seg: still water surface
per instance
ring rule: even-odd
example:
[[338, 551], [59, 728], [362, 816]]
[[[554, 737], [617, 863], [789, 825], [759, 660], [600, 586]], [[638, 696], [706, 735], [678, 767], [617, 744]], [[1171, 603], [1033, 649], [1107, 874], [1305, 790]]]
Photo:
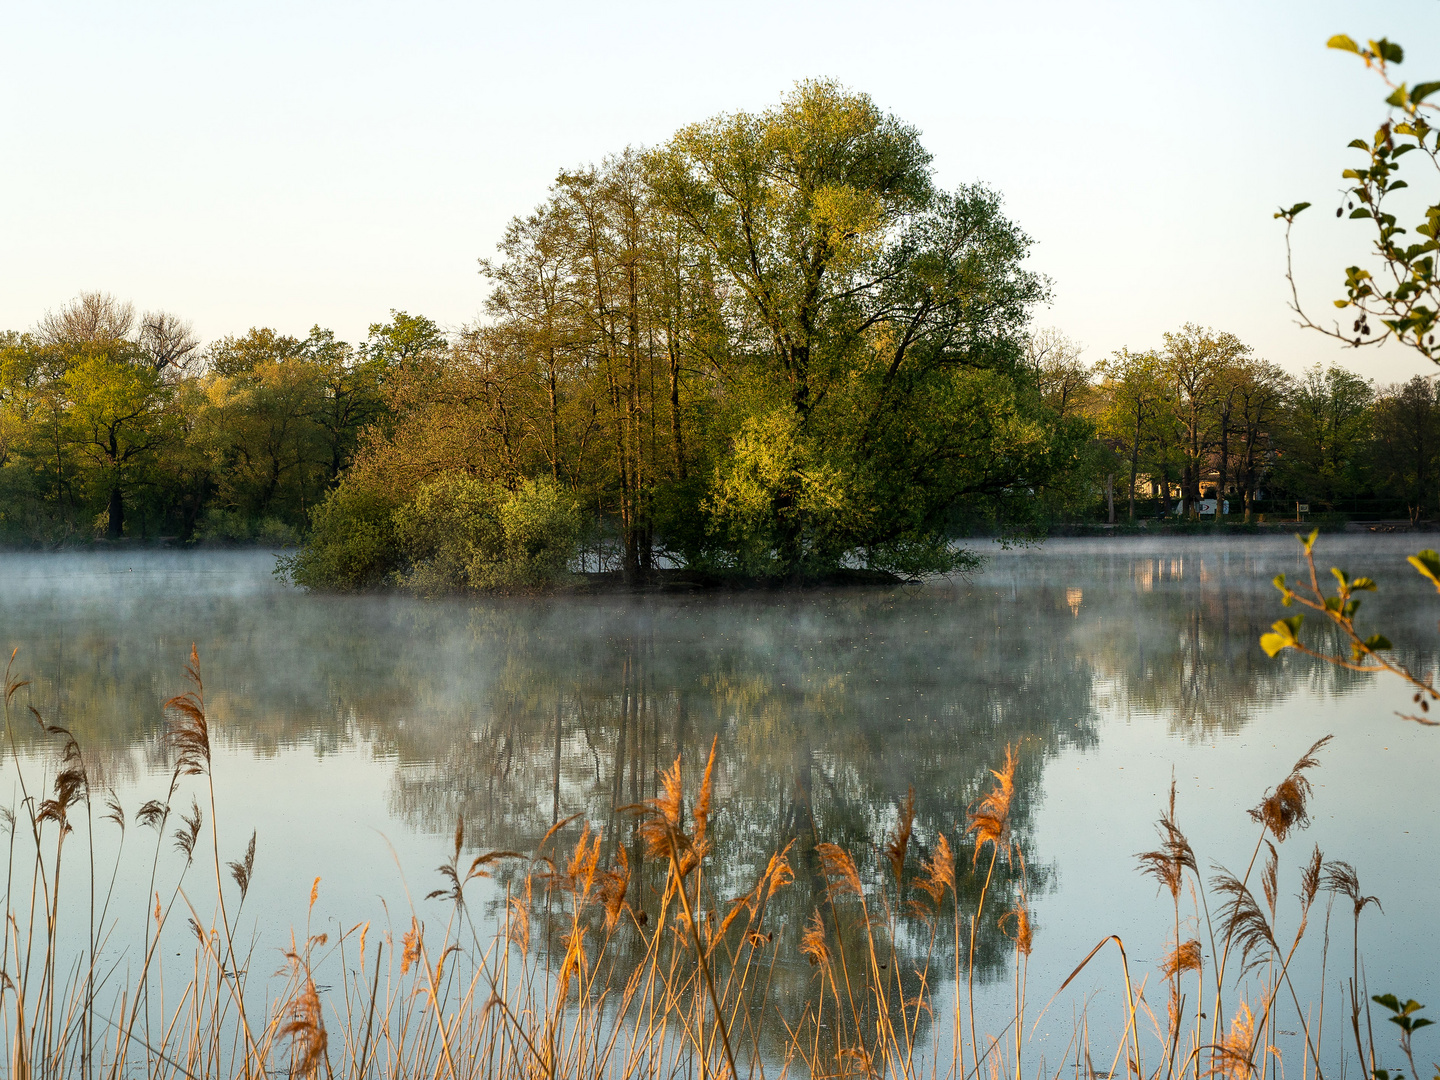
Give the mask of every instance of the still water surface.
[[[1096, 940], [1118, 932], [1163, 1010], [1156, 965], [1167, 936], [1168, 900], [1136, 872], [1135, 854], [1153, 845], [1153, 822], [1175, 777], [1179, 817], [1201, 860], [1243, 870], [1257, 835], [1246, 813], [1320, 735], [1334, 734], [1317, 774], [1312, 826], [1284, 846], [1281, 885], [1290, 905], [1311, 844], [1355, 864], [1363, 887], [1385, 905], [1361, 930], [1370, 988], [1429, 1001], [1440, 984], [1433, 906], [1440, 875], [1440, 732], [1396, 719], [1410, 698], [1397, 683], [1349, 676], [1294, 655], [1271, 662], [1255, 642], [1281, 611], [1270, 577], [1299, 569], [1293, 539], [1241, 541], [1052, 541], [1037, 549], [998, 550], [972, 579], [895, 590], [471, 602], [307, 595], [274, 582], [270, 553], [0, 554], [0, 644], [19, 649], [14, 672], [32, 682], [16, 700], [73, 729], [96, 771], [130, 809], [163, 792], [168, 776], [160, 702], [183, 689], [182, 666], [192, 641], [199, 647], [213, 728], [222, 858], [238, 856], [253, 829], [259, 848], [249, 917], [264, 949], [304, 922], [313, 879], [321, 878], [317, 917], [347, 924], [388, 911], [403, 924], [407, 888], [422, 916], [458, 815], [465, 816], [468, 847], [529, 850], [557, 818], [582, 811], [615, 842], [628, 842], [629, 826], [614, 810], [654, 794], [656, 772], [680, 755], [692, 779], [717, 739], [717, 880], [741, 892], [770, 852], [791, 837], [839, 841], [879, 875], [878, 849], [908, 788], [914, 787], [920, 852], [944, 829], [954, 838], [1010, 743], [1019, 748], [1015, 827], [1030, 868], [1037, 938], [1029, 972], [1032, 1000], [1043, 1003]], [[1324, 539], [1319, 558], [1378, 578], [1382, 591], [1367, 607], [1414, 667], [1434, 670], [1438, 597], [1418, 590], [1404, 560], [1425, 538]], [[1082, 980], [1051, 1008], [1034, 1036], [1063, 1054], [1074, 1008], [1094, 989], [1103, 1010], [1115, 979]], [[985, 973], [996, 1009], [1009, 979], [1004, 943], [992, 935]], [[45, 767], [46, 747], [17, 721], [25, 766]], [[795, 934], [813, 901], [804, 873], [787, 916]], [[17, 802], [13, 762], [0, 782], [0, 799]], [[1315, 987], [1319, 970], [1307, 953], [1295, 971]]]

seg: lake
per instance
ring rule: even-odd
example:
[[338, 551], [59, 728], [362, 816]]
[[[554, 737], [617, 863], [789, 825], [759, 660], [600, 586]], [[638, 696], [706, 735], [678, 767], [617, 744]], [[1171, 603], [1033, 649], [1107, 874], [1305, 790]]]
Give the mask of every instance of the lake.
[[[1248, 539], [1060, 540], [1009, 550], [986, 544], [987, 565], [972, 578], [885, 590], [440, 601], [308, 595], [274, 581], [267, 551], [0, 554], [0, 635], [25, 686], [14, 699], [15, 754], [33, 784], [55, 767], [55, 747], [23, 713], [27, 705], [76, 734], [95, 782], [112, 786], [129, 813], [168, 784], [162, 701], [187, 689], [182, 672], [192, 641], [198, 648], [216, 745], [214, 769], [222, 860], [239, 857], [253, 830], [258, 848], [246, 924], [266, 950], [304, 923], [316, 878], [315, 925], [384, 918], [408, 923], [407, 890], [418, 912], [440, 918], [441, 901], [425, 901], [462, 815], [467, 849], [531, 851], [556, 820], [581, 812], [614, 843], [630, 843], [629, 818], [616, 810], [655, 795], [657, 774], [680, 754], [687, 784], [696, 783], [713, 740], [716, 750], [713, 884], [723, 896], [744, 892], [770, 853], [793, 836], [845, 845], [868, 878], [889, 872], [879, 851], [908, 790], [914, 788], [917, 850], [927, 852], [941, 829], [954, 839], [1010, 744], [1018, 753], [1013, 825], [1026, 861], [1036, 932], [1028, 976], [1033, 1016], [1102, 936], [1119, 933], [1158, 1013], [1165, 999], [1156, 966], [1171, 928], [1170, 900], [1136, 870], [1174, 777], [1178, 817], [1200, 860], [1244, 871], [1259, 832], [1246, 814], [1324, 734], [1308, 827], [1281, 847], [1281, 924], [1312, 846], [1355, 865], [1363, 888], [1383, 901], [1360, 924], [1369, 990], [1431, 1001], [1438, 988], [1432, 903], [1440, 873], [1440, 732], [1398, 719], [1411, 697], [1397, 680], [1349, 675], [1294, 653], [1269, 660], [1256, 640], [1284, 612], [1269, 579], [1301, 568], [1293, 538]], [[1415, 670], [1435, 671], [1440, 596], [1425, 592], [1403, 558], [1431, 541], [1425, 536], [1322, 537], [1317, 558], [1380, 581], [1364, 608]], [[1040, 1017], [1033, 1044], [1063, 1058], [1079, 1004], [1113, 1017], [1114, 963], [1103, 957]], [[1003, 1010], [1011, 979], [1006, 942], [987, 927], [981, 1010]], [[119, 887], [145, 897], [149, 858], [120, 860]], [[800, 873], [788, 919], [796, 931], [815, 903], [812, 885]], [[1304, 950], [1292, 969], [1297, 985], [1319, 987], [1318, 951]], [[0, 794], [15, 809], [20, 798], [12, 756]], [[1349, 912], [1336, 909], [1334, 933], [1348, 942]], [[1342, 972], [1332, 956], [1327, 985], [1336, 998]], [[794, 950], [779, 962], [807, 976]], [[494, 902], [503, 878], [476, 893]]]

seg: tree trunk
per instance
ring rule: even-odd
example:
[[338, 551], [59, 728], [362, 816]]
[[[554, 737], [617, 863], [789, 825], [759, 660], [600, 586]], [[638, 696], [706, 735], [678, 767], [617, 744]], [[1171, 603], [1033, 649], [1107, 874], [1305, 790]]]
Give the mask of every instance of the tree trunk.
[[1220, 524], [1224, 515], [1226, 489], [1228, 481], [1228, 443], [1230, 410], [1226, 408], [1221, 414], [1220, 423], [1220, 440], [1218, 458], [1218, 480], [1216, 490], [1216, 503], [1215, 524]]
[[1106, 493], [1108, 509], [1108, 523], [1114, 525], [1116, 521], [1114, 499], [1114, 473], [1109, 473], [1106, 478]]
[[635, 255], [631, 251], [626, 269], [627, 293], [627, 357], [628, 361], [626, 414], [627, 444], [632, 464], [632, 519], [626, 532], [627, 572], [637, 581], [649, 562], [648, 553], [642, 554], [641, 549], [646, 539], [645, 523], [649, 516], [645, 504], [643, 465], [643, 428], [639, 363], [640, 356], [639, 323], [638, 268]]
[[669, 378], [669, 397], [671, 420], [671, 429], [675, 474], [677, 480], [683, 483], [686, 479], [685, 458], [683, 450], [682, 433], [680, 418], [679, 377], [679, 359], [676, 347], [672, 341], [669, 346], [670, 367]]
[[1248, 525], [1252, 520], [1253, 498], [1256, 485], [1255, 480], [1256, 469], [1255, 462], [1255, 443], [1258, 433], [1253, 425], [1247, 421], [1244, 446], [1243, 469], [1244, 521]]
[[550, 456], [553, 480], [558, 484], [559, 480], [558, 462], [560, 457], [558, 411], [559, 396], [557, 372], [557, 363], [553, 347], [548, 347], [548, 366], [547, 381], [551, 447]]
[[118, 540], [123, 536], [124, 516], [123, 493], [118, 485], [112, 485], [109, 496], [107, 537], [112, 540]]
[[1136, 413], [1135, 435], [1132, 445], [1130, 468], [1129, 499], [1129, 520], [1133, 523], [1135, 516], [1136, 486], [1138, 467], [1138, 455], [1140, 436], [1141, 413], [1137, 406]]

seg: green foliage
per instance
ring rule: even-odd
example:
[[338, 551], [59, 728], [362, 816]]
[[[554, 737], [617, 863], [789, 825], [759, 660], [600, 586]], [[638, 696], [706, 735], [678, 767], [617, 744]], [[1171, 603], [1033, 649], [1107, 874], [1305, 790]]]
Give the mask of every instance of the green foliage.
[[1279, 456], [1275, 466], [1275, 484], [1305, 500], [1330, 505], [1358, 494], [1368, 485], [1368, 448], [1372, 432], [1375, 391], [1369, 381], [1336, 365], [1323, 369], [1317, 364], [1292, 385], [1275, 438]]
[[279, 557], [276, 576], [307, 588], [340, 591], [356, 591], [380, 587], [403, 563], [393, 521], [396, 501], [383, 491], [365, 485], [343, 481], [329, 493], [313, 514], [309, 542], [295, 553]]
[[1376, 487], [1404, 501], [1413, 518], [1434, 512], [1440, 505], [1440, 396], [1430, 379], [1418, 376], [1382, 394], [1371, 411], [1370, 444], [1370, 472]]
[[1297, 635], [1304, 619], [1304, 615], [1296, 615], [1289, 618], [1280, 620], [1273, 624], [1271, 632], [1261, 636], [1260, 641], [1261, 646], [1268, 656], [1274, 657], [1287, 647], [1294, 647], [1297, 643]]
[[395, 584], [427, 596], [453, 592], [536, 589], [563, 583], [576, 553], [581, 523], [573, 500], [549, 479], [521, 481], [513, 488], [460, 473], [447, 473], [421, 485], [412, 497], [403, 500], [360, 477], [349, 477], [334, 488], [314, 514], [309, 542], [298, 552], [282, 557], [278, 575], [298, 585], [317, 590], [355, 591]]
[[0, 333], [0, 534], [11, 540], [86, 538], [96, 529], [114, 539], [162, 535], [230, 542], [293, 543], [308, 523], [309, 513], [356, 455], [364, 429], [384, 423], [388, 410], [382, 388], [388, 370], [438, 334], [432, 322], [400, 314], [395, 325], [375, 325], [371, 341], [356, 349], [318, 326], [303, 340], [262, 327], [214, 342], [203, 353], [184, 322], [163, 313], [147, 313], [137, 324], [132, 307], [104, 294], [86, 294], [45, 318], [32, 334]]
[[[1038, 423], [1000, 449], [1017, 427], [1009, 413], [1020, 400], [1021, 350], [1029, 308], [1047, 294], [1047, 284], [1020, 268], [1030, 240], [1002, 216], [998, 196], [978, 185], [947, 194], [932, 188], [927, 155], [913, 129], [880, 112], [870, 100], [831, 83], [803, 83], [776, 108], [759, 115], [735, 114], [684, 129], [646, 161], [656, 201], [722, 277], [734, 284], [718, 316], [731, 342], [724, 352], [737, 380], [714, 435], [724, 444], [704, 506], [712, 516], [704, 558], [750, 575], [795, 578], [824, 573], [851, 556], [870, 562], [869, 551], [942, 551], [947, 522], [963, 501], [997, 504], [1006, 487], [1044, 485], [1052, 446]], [[976, 401], [977, 377], [994, 399]], [[1038, 421], [1038, 401], [1024, 405]]]
[[[1440, 166], [1440, 130], [1431, 124], [1438, 105], [1426, 100], [1440, 88], [1440, 82], [1422, 82], [1412, 87], [1392, 80], [1389, 67], [1404, 62], [1402, 46], [1383, 38], [1361, 45], [1343, 33], [1330, 38], [1328, 47], [1356, 55], [1380, 77], [1390, 92], [1383, 100], [1391, 112], [1370, 137], [1353, 139], [1348, 146], [1364, 155], [1364, 162], [1341, 172], [1348, 186], [1335, 216], [1368, 221], [1377, 273], [1355, 264], [1344, 269], [1344, 296], [1333, 305], [1354, 315], [1348, 329], [1338, 322], [1326, 327], [1304, 315], [1291, 271], [1292, 304], [1304, 325], [1358, 348], [1394, 338], [1433, 362], [1440, 362], [1435, 332], [1440, 315], [1440, 277], [1437, 273], [1436, 251], [1440, 249], [1440, 201], [1432, 194], [1425, 196], [1420, 220], [1407, 229], [1392, 210], [1391, 195], [1410, 186], [1407, 180], [1399, 178], [1403, 156], [1418, 151], [1434, 166]], [[1297, 216], [1311, 204], [1302, 202], [1274, 214], [1286, 222], [1287, 255], [1290, 232]]]
[[1425, 1007], [1412, 999], [1402, 1002], [1393, 994], [1374, 995], [1372, 1000], [1386, 1008], [1393, 1014], [1386, 1019], [1398, 1026], [1408, 1035], [1427, 1026], [1431, 1026], [1434, 1022], [1428, 1019], [1414, 1016]]
[[[1366, 576], [1352, 577], [1338, 567], [1330, 569], [1338, 588], [1333, 595], [1322, 590], [1313, 555], [1320, 532], [1314, 529], [1308, 536], [1298, 536], [1309, 578], [1293, 586], [1283, 573], [1272, 579], [1284, 606], [1300, 605], [1323, 617], [1349, 647], [1348, 655], [1305, 643], [1299, 636], [1304, 617], [1303, 613], [1278, 621], [1259, 639], [1262, 648], [1272, 659], [1288, 648], [1348, 670], [1363, 673], [1388, 672], [1399, 677], [1415, 689], [1413, 701], [1427, 715], [1432, 701], [1440, 701], [1440, 692], [1432, 677], [1413, 672], [1393, 655], [1394, 645], [1383, 633], [1361, 634], [1354, 621], [1362, 603], [1356, 593], [1377, 591], [1376, 581]], [[1409, 558], [1410, 564], [1440, 592], [1440, 555], [1428, 548]], [[1401, 717], [1429, 727], [1440, 724], [1424, 715], [1405, 715]]]
[[212, 505], [207, 509], [195, 531], [195, 539], [203, 543], [238, 544], [257, 542], [266, 546], [289, 547], [298, 544], [300, 538], [297, 530], [277, 518], [269, 517], [254, 520], [239, 512]]
[[[1431, 1025], [1435, 1022], [1417, 1015], [1425, 1007], [1413, 999], [1403, 1001], [1394, 994], [1372, 995], [1372, 1000], [1390, 1012], [1389, 1021], [1399, 1027], [1401, 1049], [1410, 1065], [1412, 1076], [1418, 1076], [1411, 1045], [1412, 1034]], [[1378, 1068], [1373, 1071], [1374, 1080], [1404, 1080], [1404, 1073]], [[1435, 1075], [1440, 1080], [1440, 1070]]]
[[827, 548], [855, 510], [846, 484], [834, 469], [815, 459], [810, 447], [800, 438], [800, 423], [791, 410], [780, 408], [765, 416], [746, 418], [732, 443], [731, 456], [719, 467], [707, 508], [713, 520], [712, 528], [735, 569], [750, 577], [782, 577], [809, 556], [815, 562], [827, 561]]
[[394, 514], [395, 532], [407, 566], [397, 574], [400, 585], [426, 595], [467, 590], [535, 589], [558, 584], [567, 577], [579, 534], [579, 522], [573, 501], [548, 479], [522, 481], [514, 490], [462, 474], [447, 474], [427, 484]]
[[496, 259], [481, 263], [495, 287], [486, 305], [490, 321], [459, 334], [448, 354], [389, 371], [383, 388], [393, 421], [358, 451], [356, 467], [391, 489], [408, 493], [446, 473], [464, 473], [511, 489], [527, 478], [548, 476], [592, 515], [591, 531], [616, 537], [610, 557], [632, 581], [654, 568], [657, 555], [713, 572], [784, 581], [810, 580], [850, 566], [947, 569], [965, 562], [949, 545], [958, 520], [1030, 523], [1051, 510], [1091, 496], [1080, 465], [1091, 433], [1087, 419], [1052, 407], [1024, 360], [1029, 314], [1049, 286], [1023, 267], [1030, 241], [1003, 213], [998, 195], [979, 185], [939, 192], [917, 133], [860, 95], [830, 82], [801, 83], [775, 107], [760, 113], [727, 115], [683, 129], [652, 153], [623, 152], [595, 168], [563, 172], [535, 213], [510, 223]]
[[1407, 561], [1419, 572], [1440, 590], [1440, 555], [1432, 549], [1425, 549], [1413, 556], [1408, 557]]

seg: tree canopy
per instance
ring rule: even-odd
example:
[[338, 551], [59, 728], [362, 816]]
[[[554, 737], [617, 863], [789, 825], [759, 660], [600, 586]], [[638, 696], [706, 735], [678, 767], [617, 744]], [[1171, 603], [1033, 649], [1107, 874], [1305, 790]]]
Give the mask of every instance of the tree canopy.
[[1424, 515], [1440, 510], [1440, 446], [1429, 384], [1382, 388], [1336, 366], [1292, 378], [1227, 331], [1191, 324], [1092, 364], [1065, 334], [1033, 325], [1051, 285], [1028, 265], [1031, 240], [985, 184], [940, 187], [919, 133], [863, 95], [831, 82], [804, 82], [764, 112], [726, 114], [683, 128], [658, 147], [623, 149], [596, 164], [562, 170], [533, 210], [511, 220], [494, 255], [478, 262], [490, 291], [478, 319], [457, 329], [399, 310], [351, 344], [319, 324], [300, 334], [261, 326], [202, 345], [182, 318], [90, 292], [44, 316], [31, 331], [0, 334], [0, 537], [13, 542], [137, 536], [304, 545], [284, 563], [294, 581], [321, 588], [534, 588], [578, 570], [611, 570], [632, 584], [673, 569], [711, 580], [793, 583], [866, 573], [910, 577], [974, 565], [960, 540], [977, 532], [1040, 533], [1057, 521], [1187, 516], [1234, 501], [1244, 520], [1286, 501]]
[[814, 579], [850, 565], [910, 574], [962, 566], [967, 558], [951, 541], [959, 521], [1020, 517], [1029, 498], [1054, 484], [1086, 442], [1086, 422], [1053, 417], [1025, 360], [1028, 322], [1049, 285], [1023, 265], [1031, 241], [1002, 211], [1000, 196], [980, 184], [939, 191], [918, 133], [858, 94], [830, 82], [808, 82], [761, 114], [736, 113], [684, 128], [660, 148], [619, 152], [595, 167], [563, 171], [536, 211], [510, 223], [496, 258], [480, 263], [493, 286], [485, 318], [425, 364], [406, 366], [385, 388], [394, 424], [368, 441], [341, 486], [367, 487], [405, 501], [441, 475], [459, 473], [511, 487], [542, 476], [585, 509], [593, 530], [613, 533], [625, 577], [636, 580], [662, 561], [711, 573], [777, 581]]

